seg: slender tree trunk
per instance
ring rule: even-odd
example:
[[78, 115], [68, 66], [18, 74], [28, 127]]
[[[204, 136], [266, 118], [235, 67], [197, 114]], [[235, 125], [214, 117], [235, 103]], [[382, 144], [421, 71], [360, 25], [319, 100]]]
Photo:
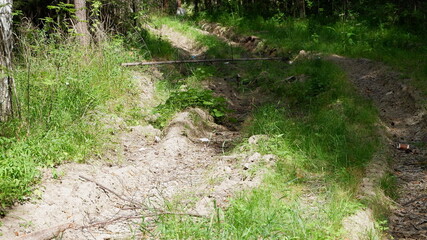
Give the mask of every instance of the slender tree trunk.
[[169, 0], [163, 0], [163, 6], [164, 12], [169, 12]]
[[87, 14], [86, 7], [86, 0], [75, 0], [75, 5], [77, 21], [76, 26], [76, 31], [78, 35], [78, 38], [80, 42], [83, 46], [88, 46], [90, 43], [90, 34], [88, 28]]
[[195, 14], [198, 14], [199, 10], [199, 0], [194, 0], [194, 6], [195, 4], [194, 9]]
[[306, 16], [305, 1], [306, 0], [298, 0], [298, 5], [299, 17], [301, 18], [305, 18]]
[[13, 113], [12, 105], [12, 95], [14, 87], [13, 79], [10, 75], [11, 66], [12, 50], [12, 0], [0, 0], [0, 121], [4, 121], [8, 119]]

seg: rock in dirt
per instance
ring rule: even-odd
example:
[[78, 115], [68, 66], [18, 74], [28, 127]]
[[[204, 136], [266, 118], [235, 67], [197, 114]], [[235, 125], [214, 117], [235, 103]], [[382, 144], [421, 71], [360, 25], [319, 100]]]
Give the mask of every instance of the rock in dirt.
[[252, 145], [256, 145], [260, 142], [263, 142], [268, 140], [269, 139], [268, 135], [255, 135], [251, 136], [248, 140], [248, 143]]

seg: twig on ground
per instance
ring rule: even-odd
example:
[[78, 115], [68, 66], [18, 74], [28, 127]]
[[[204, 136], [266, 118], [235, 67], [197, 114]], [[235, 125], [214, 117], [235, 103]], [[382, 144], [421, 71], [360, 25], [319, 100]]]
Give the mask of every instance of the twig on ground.
[[116, 192], [105, 186], [99, 183], [94, 180], [81, 175], [79, 175], [79, 177], [87, 181], [95, 183], [98, 186], [102, 189], [111, 193], [118, 197], [120, 199], [124, 201], [129, 202], [137, 206], [142, 205], [140, 204], [135, 202], [122, 196]]
[[191, 213], [184, 213], [166, 212], [158, 212], [160, 213], [144, 214], [129, 216], [120, 216], [104, 221], [96, 222], [86, 226], [82, 226], [78, 228], [84, 229], [95, 227], [102, 227], [113, 223], [121, 220], [140, 219], [144, 217], [154, 217], [164, 215], [171, 215], [188, 216], [193, 217], [204, 218], [205, 216], [199, 214]]
[[427, 194], [420, 196], [414, 199], [402, 204], [402, 206], [406, 206], [415, 202], [424, 198], [427, 198]]
[[68, 223], [45, 229], [25, 235], [17, 239], [20, 240], [48, 240], [52, 239], [56, 237], [66, 230], [74, 227], [74, 223]]

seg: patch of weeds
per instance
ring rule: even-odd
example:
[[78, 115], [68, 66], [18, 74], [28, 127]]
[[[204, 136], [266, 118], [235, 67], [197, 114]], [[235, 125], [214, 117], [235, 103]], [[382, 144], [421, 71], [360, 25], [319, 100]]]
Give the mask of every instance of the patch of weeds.
[[342, 197], [328, 192], [324, 194], [330, 197], [319, 196], [319, 198], [328, 200], [306, 205], [301, 202], [302, 193], [298, 184], [287, 184], [289, 179], [281, 175], [273, 174], [266, 177], [265, 183], [260, 187], [250, 191], [242, 192], [235, 198], [231, 200], [230, 205], [226, 210], [214, 205], [214, 211], [210, 217], [201, 219], [182, 216], [160, 216], [158, 229], [164, 239], [248, 239], [338, 239], [341, 235], [341, 220], [343, 216], [354, 211], [359, 206], [351, 201], [342, 201]]
[[380, 180], [380, 186], [383, 191], [384, 191], [384, 194], [394, 200], [398, 199], [399, 195], [397, 189], [397, 177], [391, 173], [386, 173]]
[[[0, 215], [9, 206], [15, 202], [21, 200], [33, 190], [33, 186], [40, 180], [39, 168], [48, 167], [54, 167], [62, 163], [71, 161], [84, 162], [89, 155], [99, 153], [113, 137], [105, 126], [114, 121], [110, 116], [122, 119], [129, 123], [138, 123], [142, 118], [139, 107], [133, 103], [137, 102], [138, 97], [136, 83], [132, 80], [130, 70], [120, 67], [120, 63], [139, 60], [141, 56], [128, 51], [122, 38], [118, 37], [110, 39], [91, 48], [84, 48], [63, 36], [57, 38], [41, 29], [21, 29], [23, 34], [18, 34], [16, 63], [13, 75], [16, 80], [18, 97], [21, 103], [21, 119], [0, 124]], [[156, 48], [157, 40], [153, 38], [145, 44]], [[54, 177], [61, 177], [60, 173], [53, 173]], [[159, 51], [165, 51], [162, 46]]]
[[190, 107], [199, 107], [207, 109], [214, 118], [218, 121], [223, 120], [228, 110], [225, 99], [221, 97], [217, 97], [213, 96], [212, 91], [206, 90], [200, 90], [192, 88], [189, 89], [180, 91], [180, 90], [171, 92], [169, 97], [164, 104], [159, 105], [153, 110], [155, 114], [160, 114], [160, 117], [153, 123], [159, 127], [164, 127], [171, 118], [175, 113]]
[[[332, 64], [319, 60], [301, 62], [288, 70], [289, 76], [305, 74], [307, 79], [303, 82], [285, 83], [280, 83], [281, 79], [276, 80], [272, 79], [267, 84], [278, 86], [271, 90], [276, 99], [284, 98], [284, 102], [289, 102], [288, 106], [275, 103], [269, 103], [262, 106], [254, 113], [252, 122], [246, 129], [247, 135], [267, 134], [275, 137], [269, 143], [264, 151], [286, 157], [291, 154], [305, 157], [297, 157], [300, 166], [312, 171], [316, 169], [322, 171], [328, 169], [343, 182], [349, 183], [353, 181], [351, 177], [356, 172], [355, 168], [362, 168], [371, 158], [375, 151], [378, 140], [375, 133], [376, 112], [370, 103], [358, 96], [346, 80], [344, 74]], [[268, 85], [264, 87], [268, 90]]]

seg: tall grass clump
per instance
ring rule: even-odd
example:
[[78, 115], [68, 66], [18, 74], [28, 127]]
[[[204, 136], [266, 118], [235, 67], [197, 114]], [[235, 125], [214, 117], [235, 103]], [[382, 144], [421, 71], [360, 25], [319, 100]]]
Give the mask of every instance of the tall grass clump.
[[39, 179], [40, 174], [39, 169], [43, 167], [54, 167], [61, 163], [71, 161], [84, 162], [87, 157], [100, 149], [108, 137], [107, 130], [103, 125], [107, 124], [109, 115], [118, 116], [126, 120], [138, 117], [130, 112], [138, 110], [126, 101], [132, 102], [136, 95], [134, 83], [128, 71], [121, 68], [120, 63], [134, 59], [123, 46], [123, 41], [119, 38], [113, 38], [88, 48], [83, 47], [76, 43], [73, 38], [58, 31], [50, 32], [45, 30], [27, 26], [23, 26], [18, 35], [15, 62], [15, 69], [13, 73], [17, 87], [17, 98], [19, 102], [19, 116], [15, 119], [0, 125], [0, 213], [15, 201], [20, 200], [32, 190], [33, 186]]
[[337, 183], [357, 185], [357, 176], [353, 176], [355, 172], [359, 171], [370, 161], [378, 143], [376, 132], [377, 113], [372, 105], [368, 101], [357, 95], [351, 84], [347, 81], [344, 73], [334, 65], [319, 59], [300, 62], [288, 69], [289, 76], [295, 76], [300, 79], [291, 83], [286, 83], [274, 81], [269, 83], [278, 86], [272, 90], [277, 99], [283, 99], [287, 104], [268, 103], [258, 109], [254, 114], [252, 122], [247, 128], [248, 135], [261, 134], [266, 134], [272, 137], [267, 143], [261, 146], [262, 152], [272, 152], [286, 158], [290, 152], [299, 157], [294, 158], [290, 163], [308, 171], [321, 172], [326, 171]]

